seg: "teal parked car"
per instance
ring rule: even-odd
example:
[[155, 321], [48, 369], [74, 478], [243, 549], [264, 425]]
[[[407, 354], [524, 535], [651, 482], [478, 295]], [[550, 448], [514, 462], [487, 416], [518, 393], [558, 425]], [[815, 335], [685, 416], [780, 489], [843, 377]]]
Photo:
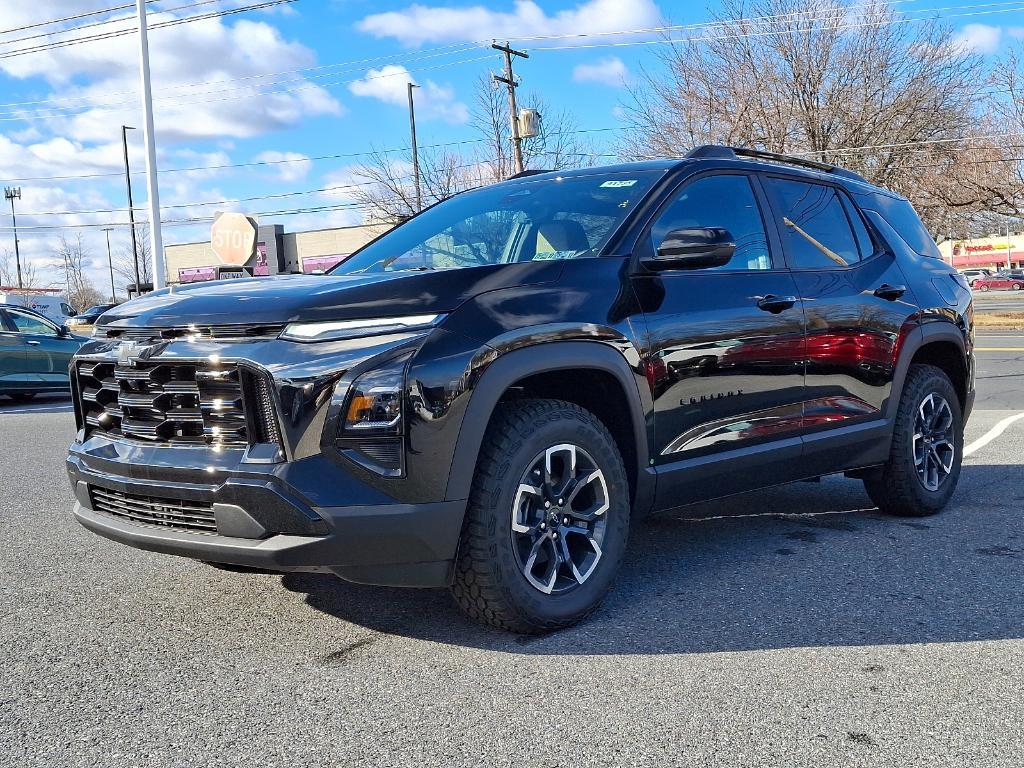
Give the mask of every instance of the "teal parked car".
[[57, 325], [43, 315], [19, 306], [0, 304], [0, 393], [19, 401], [27, 400], [42, 392], [70, 392], [69, 369], [71, 358], [89, 338], [71, 333], [66, 326]]

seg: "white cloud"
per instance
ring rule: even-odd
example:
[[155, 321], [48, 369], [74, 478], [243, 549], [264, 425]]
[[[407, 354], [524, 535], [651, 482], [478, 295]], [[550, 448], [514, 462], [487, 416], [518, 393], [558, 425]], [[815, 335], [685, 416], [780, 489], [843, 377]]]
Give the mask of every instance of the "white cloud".
[[[293, 125], [310, 116], [343, 114], [343, 106], [320, 85], [300, 77], [271, 77], [272, 73], [309, 67], [316, 63], [313, 51], [296, 42], [285, 40], [277, 29], [265, 21], [208, 19], [155, 30], [150, 42], [157, 131], [161, 141], [225, 137], [246, 138]], [[111, 138], [111, 127], [125, 123], [139, 126], [137, 51], [135, 36], [129, 35], [0, 60], [0, 71], [14, 78], [42, 78], [52, 86], [51, 102], [2, 109], [46, 116], [32, 120], [53, 132], [78, 141], [103, 141]], [[64, 3], [41, 3], [55, 16], [71, 11]], [[4, 7], [0, 12], [0, 28], [18, 16]], [[170, 13], [152, 13], [151, 24], [176, 18]]]
[[992, 54], [999, 48], [1002, 32], [1001, 28], [985, 24], [975, 23], [964, 26], [954, 39], [954, 45], [966, 50], [981, 54]]
[[615, 87], [622, 87], [629, 81], [629, 72], [624, 63], [617, 57], [609, 57], [594, 63], [577, 65], [573, 70], [573, 80], [577, 82], [593, 82]]
[[308, 156], [300, 153], [269, 150], [260, 153], [254, 157], [255, 162], [273, 163], [267, 168], [275, 174], [277, 179], [283, 182], [295, 182], [304, 180], [307, 176], [312, 164]]
[[351, 83], [349, 87], [354, 95], [378, 99], [386, 103], [406, 107], [408, 102], [407, 85], [410, 81], [420, 86], [414, 93], [416, 113], [417, 118], [441, 120], [450, 124], [461, 124], [469, 121], [469, 111], [467, 106], [456, 99], [454, 91], [450, 86], [442, 86], [430, 80], [418, 82], [404, 66], [396, 65], [386, 65], [378, 69], [371, 69], [364, 78]]
[[356, 28], [379, 38], [393, 38], [408, 46], [459, 41], [472, 41], [541, 35], [576, 34], [618, 31], [657, 25], [663, 17], [653, 0], [586, 0], [573, 8], [548, 15], [534, 0], [515, 0], [511, 13], [497, 11], [478, 5], [460, 8], [414, 4], [402, 10], [372, 14], [359, 21]]

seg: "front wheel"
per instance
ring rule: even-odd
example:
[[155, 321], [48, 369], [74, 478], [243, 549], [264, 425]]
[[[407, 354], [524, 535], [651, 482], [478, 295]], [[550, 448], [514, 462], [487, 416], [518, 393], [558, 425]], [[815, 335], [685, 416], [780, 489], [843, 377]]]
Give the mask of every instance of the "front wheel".
[[963, 445], [963, 420], [959, 399], [951, 382], [942, 370], [930, 365], [913, 365], [908, 372], [898, 408], [889, 460], [884, 466], [869, 473], [864, 481], [868, 494], [881, 511], [898, 516], [926, 516], [940, 511], [948, 502], [955, 490], [961, 469]]
[[987, 292], [991, 289], [990, 288], [987, 284], [982, 284], [979, 288], [981, 292]]
[[611, 585], [626, 549], [630, 510], [628, 483], [621, 456], [607, 428], [594, 414], [574, 404], [556, 400], [523, 399], [499, 406], [488, 428], [478, 462], [460, 545], [452, 593], [460, 608], [473, 619], [517, 633], [543, 633], [575, 624], [595, 610]]

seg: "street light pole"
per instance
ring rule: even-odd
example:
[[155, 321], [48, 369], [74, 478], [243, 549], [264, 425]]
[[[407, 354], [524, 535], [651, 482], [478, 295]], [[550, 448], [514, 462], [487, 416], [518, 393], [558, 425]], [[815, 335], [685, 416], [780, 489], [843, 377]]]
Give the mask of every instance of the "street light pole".
[[134, 127], [121, 125], [124, 157], [125, 175], [127, 190], [128, 208], [136, 288], [136, 295], [141, 295], [141, 286], [137, 240], [134, 215], [134, 211], [126, 132], [128, 130], [134, 130]]
[[153, 270], [152, 280], [155, 289], [160, 289], [166, 286], [166, 271], [164, 266], [155, 144], [155, 137], [149, 61], [148, 35], [146, 9], [147, 0], [136, 0], [139, 29], [140, 63], [140, 76], [145, 120], [144, 125], [150, 229], [150, 241], [152, 250]]
[[101, 230], [106, 233], [106, 240], [108, 255], [108, 264], [110, 276], [111, 292], [111, 303], [116, 303], [115, 293], [114, 276], [112, 265], [112, 261], [110, 243], [110, 233], [113, 229], [108, 227]]
[[23, 288], [23, 281], [20, 260], [20, 255], [17, 231], [15, 209], [15, 205], [14, 201], [21, 198], [21, 187], [5, 187], [4, 193], [6, 199], [10, 200], [11, 206], [16, 262], [18, 289]]
[[416, 207], [416, 214], [422, 210], [422, 203], [420, 169], [418, 157], [418, 151], [416, 131], [413, 89], [419, 87], [414, 83], [408, 82], [408, 101], [410, 125], [413, 169]]

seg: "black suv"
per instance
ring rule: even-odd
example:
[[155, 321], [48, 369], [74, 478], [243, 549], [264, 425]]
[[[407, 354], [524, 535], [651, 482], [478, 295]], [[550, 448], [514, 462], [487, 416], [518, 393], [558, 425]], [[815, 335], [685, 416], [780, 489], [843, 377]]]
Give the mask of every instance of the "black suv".
[[361, 584], [450, 587], [460, 607], [476, 619], [517, 632], [541, 632], [575, 623], [597, 607], [621, 564], [631, 520], [683, 504], [837, 472], [861, 479], [879, 508], [895, 515], [934, 514], [952, 497], [960, 472], [964, 422], [973, 404], [972, 298], [965, 280], [938, 257], [937, 248], [907, 201], [839, 168], [739, 149], [708, 145], [682, 159], [528, 175], [465, 193], [431, 207], [371, 243], [326, 276], [289, 276], [173, 287], [108, 310], [72, 366], [78, 432], [67, 461], [79, 521], [93, 532], [136, 547], [237, 566], [327, 572]]

